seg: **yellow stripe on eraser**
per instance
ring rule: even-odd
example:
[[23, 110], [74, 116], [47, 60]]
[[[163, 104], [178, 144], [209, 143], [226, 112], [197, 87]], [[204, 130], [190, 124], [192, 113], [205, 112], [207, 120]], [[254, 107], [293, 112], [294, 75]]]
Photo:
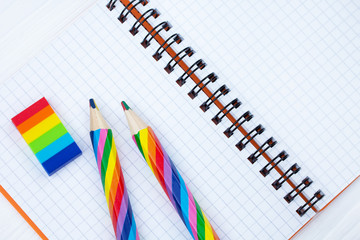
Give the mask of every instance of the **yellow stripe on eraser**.
[[23, 134], [23, 137], [25, 141], [29, 144], [30, 143], [44, 134], [61, 122], [57, 115], [54, 113], [47, 118], [42, 121], [32, 128]]

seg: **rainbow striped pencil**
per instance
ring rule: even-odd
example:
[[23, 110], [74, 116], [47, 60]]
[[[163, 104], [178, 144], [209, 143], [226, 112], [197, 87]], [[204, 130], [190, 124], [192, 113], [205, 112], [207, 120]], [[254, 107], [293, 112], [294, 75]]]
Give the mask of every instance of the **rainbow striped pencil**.
[[138, 240], [139, 238], [134, 217], [130, 203], [122, 172], [112, 132], [108, 125], [101, 114], [94, 100], [90, 98], [90, 135], [101, 179], [114, 229], [117, 240], [131, 240], [135, 239]]
[[122, 106], [124, 110], [129, 126], [132, 137], [153, 173], [157, 179], [184, 223], [188, 229], [192, 237], [196, 240], [208, 240], [219, 239], [219, 238], [200, 207], [190, 191], [173, 163], [163, 148], [152, 129], [139, 118], [125, 102], [122, 102]]

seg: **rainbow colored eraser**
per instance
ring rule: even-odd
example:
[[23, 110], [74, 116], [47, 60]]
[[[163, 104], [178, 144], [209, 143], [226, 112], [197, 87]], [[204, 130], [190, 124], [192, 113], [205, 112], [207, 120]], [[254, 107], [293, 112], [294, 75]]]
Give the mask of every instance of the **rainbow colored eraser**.
[[54, 111], [49, 104], [47, 100], [43, 97], [14, 117], [13, 116], [12, 121], [24, 139], [36, 156], [49, 176], [74, 159], [82, 153], [80, 149], [66, 129]]

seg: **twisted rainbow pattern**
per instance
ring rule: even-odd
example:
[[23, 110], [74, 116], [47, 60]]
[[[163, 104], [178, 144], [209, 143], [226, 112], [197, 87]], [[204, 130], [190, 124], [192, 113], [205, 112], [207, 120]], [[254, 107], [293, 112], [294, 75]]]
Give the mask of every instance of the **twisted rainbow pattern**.
[[140, 130], [137, 134], [133, 135], [133, 139], [137, 145], [140, 151], [168, 197], [192, 236], [196, 240], [207, 240], [220, 239], [210, 224], [204, 213], [198, 204], [171, 160], [164, 150], [152, 129], [148, 126], [147, 128]]
[[124, 180], [112, 132], [110, 129], [98, 129], [100, 130], [91, 131], [90, 135], [101, 179], [114, 229], [117, 240], [128, 240], [139, 239], [135, 221]]

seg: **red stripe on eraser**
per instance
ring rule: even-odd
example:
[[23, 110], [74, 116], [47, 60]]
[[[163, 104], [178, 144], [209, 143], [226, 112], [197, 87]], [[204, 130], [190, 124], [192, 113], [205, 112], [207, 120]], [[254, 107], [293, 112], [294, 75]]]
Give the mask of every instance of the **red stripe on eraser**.
[[38, 112], [48, 105], [50, 105], [49, 104], [45, 98], [44, 96], [43, 98], [42, 98], [27, 108], [14, 117], [12, 119], [13, 124], [16, 126], [20, 125], [22, 123], [32, 116], [36, 113]]

